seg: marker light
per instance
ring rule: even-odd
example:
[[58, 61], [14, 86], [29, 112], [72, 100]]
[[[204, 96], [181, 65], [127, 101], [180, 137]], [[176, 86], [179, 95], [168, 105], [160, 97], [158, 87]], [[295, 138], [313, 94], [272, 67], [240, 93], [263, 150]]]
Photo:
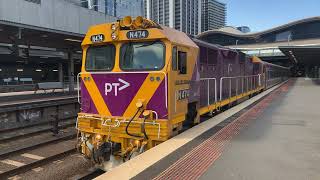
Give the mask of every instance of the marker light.
[[112, 24], [111, 27], [111, 28], [114, 32], [117, 28], [117, 25], [116, 24]]
[[112, 39], [115, 40], [117, 39], [117, 37], [116, 33], [112, 33], [111, 36]]

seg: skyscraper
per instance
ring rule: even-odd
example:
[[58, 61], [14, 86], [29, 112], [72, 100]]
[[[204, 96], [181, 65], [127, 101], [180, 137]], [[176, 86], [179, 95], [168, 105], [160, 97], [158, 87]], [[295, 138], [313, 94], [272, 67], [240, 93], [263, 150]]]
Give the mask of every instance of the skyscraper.
[[202, 32], [214, 29], [218, 29], [224, 27], [226, 23], [226, 4], [221, 2], [217, 0], [201, 0], [202, 2], [202, 7], [201, 20], [202, 28], [201, 30]]
[[79, 0], [81, 3], [82, 7], [83, 7], [97, 11], [113, 16], [121, 18], [125, 16], [132, 16], [134, 17], [143, 15], [143, 6], [142, 1], [144, 0]]
[[158, 23], [187, 33], [187, 34], [196, 35], [201, 32], [201, 1], [195, 0], [144, 0], [144, 15], [145, 17], [154, 21]]

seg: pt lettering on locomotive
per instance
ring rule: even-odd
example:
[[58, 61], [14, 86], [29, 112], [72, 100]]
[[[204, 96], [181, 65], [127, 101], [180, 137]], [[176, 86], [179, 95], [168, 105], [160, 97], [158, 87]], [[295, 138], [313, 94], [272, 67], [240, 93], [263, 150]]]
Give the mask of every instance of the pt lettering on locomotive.
[[105, 94], [107, 97], [109, 93], [114, 92], [114, 96], [118, 96], [118, 92], [123, 90], [129, 87], [130, 85], [130, 83], [120, 78], [118, 78], [118, 82], [109, 83], [105, 83]]
[[182, 90], [178, 90], [177, 93], [177, 100], [184, 100], [188, 98], [189, 96], [189, 89], [186, 89]]

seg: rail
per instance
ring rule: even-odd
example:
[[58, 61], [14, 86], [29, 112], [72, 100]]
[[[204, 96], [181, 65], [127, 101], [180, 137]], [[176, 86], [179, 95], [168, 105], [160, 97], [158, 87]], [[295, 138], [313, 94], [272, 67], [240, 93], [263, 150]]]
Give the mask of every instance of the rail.
[[[237, 96], [246, 92], [248, 92], [255, 89], [260, 86], [261, 86], [261, 74], [257, 75], [246, 76], [226, 77], [222, 77], [220, 80], [220, 98], [219, 100], [221, 101], [225, 99], [229, 99], [233, 96]], [[228, 92], [227, 97], [228, 98], [224, 98], [224, 92]], [[225, 87], [226, 88], [225, 84], [228, 83], [227, 90], [228, 91], [224, 91]]]

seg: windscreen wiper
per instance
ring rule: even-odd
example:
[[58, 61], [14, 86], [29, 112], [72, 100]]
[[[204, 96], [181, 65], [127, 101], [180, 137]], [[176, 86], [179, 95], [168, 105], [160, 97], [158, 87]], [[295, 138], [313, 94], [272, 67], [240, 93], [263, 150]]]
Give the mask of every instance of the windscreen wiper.
[[138, 46], [134, 48], [139, 48], [143, 47], [150, 46], [160, 41], [152, 41], [154, 42], [149, 43], [151, 42], [146, 42], [143, 44], [139, 46]]

